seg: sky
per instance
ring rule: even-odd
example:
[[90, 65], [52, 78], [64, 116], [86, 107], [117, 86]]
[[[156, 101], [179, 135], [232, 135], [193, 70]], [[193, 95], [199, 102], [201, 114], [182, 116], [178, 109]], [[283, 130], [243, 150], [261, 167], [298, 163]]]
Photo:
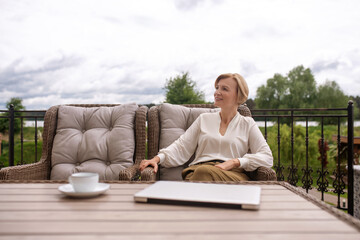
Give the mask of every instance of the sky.
[[189, 72], [191, 79], [197, 83], [197, 88], [204, 92], [207, 101], [213, 101], [214, 81], [219, 74], [226, 73], [240, 73], [247, 81], [250, 91], [250, 98], [256, 98], [256, 89], [263, 84], [276, 73], [285, 75], [296, 66], [301, 65], [312, 70], [318, 86], [328, 80], [336, 81], [346, 95], [360, 95], [360, 1], [356, 0], [174, 0], [27, 0], [0, 0], [0, 109], [5, 109], [6, 102], [12, 97], [19, 97], [23, 99], [23, 104], [28, 110], [47, 109], [53, 105], [75, 103], [124, 103], [135, 102], [139, 104], [160, 103], [165, 100], [164, 88], [166, 80], [184, 72]]

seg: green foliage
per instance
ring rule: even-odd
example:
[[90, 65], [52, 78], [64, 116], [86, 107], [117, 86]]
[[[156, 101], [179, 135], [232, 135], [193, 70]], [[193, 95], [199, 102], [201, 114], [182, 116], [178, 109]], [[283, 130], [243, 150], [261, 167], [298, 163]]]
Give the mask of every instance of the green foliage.
[[245, 103], [250, 110], [251, 110], [255, 109], [256, 105], [254, 100], [250, 98], [245, 102]]
[[261, 85], [257, 90], [257, 97], [255, 98], [255, 102], [256, 106], [260, 109], [277, 109], [286, 107], [284, 104], [284, 99], [286, 95], [287, 83], [288, 83], [287, 79], [280, 74], [275, 74], [273, 78], [268, 79], [266, 85]]
[[[349, 99], [343, 92], [339, 86], [335, 81], [331, 81], [327, 80], [324, 84], [320, 85], [317, 90], [317, 96], [316, 100], [315, 107], [320, 108], [341, 108], [346, 107], [349, 100]], [[337, 124], [337, 118], [324, 118], [324, 124]], [[336, 112], [328, 111], [327, 114], [332, 114], [330, 113], [338, 114], [338, 112]], [[342, 117], [341, 121], [342, 123], [346, 121], [346, 119]]]
[[[14, 106], [14, 110], [17, 111], [25, 110], [25, 108], [22, 103], [22, 99], [21, 98], [13, 97], [6, 103], [6, 107], [9, 111], [12, 104]], [[1, 133], [5, 133], [8, 132], [9, 128], [9, 119], [7, 118], [0, 118], [0, 131]], [[21, 119], [19, 118], [15, 118], [14, 121], [14, 129], [15, 133], [18, 133], [20, 131], [21, 125]], [[21, 116], [23, 114], [21, 113], [16, 113], [13, 115], [17, 116]], [[4, 116], [9, 116], [8, 112], [1, 115]]]
[[[299, 168], [301, 166], [305, 163], [306, 155], [306, 147], [305, 142], [306, 132], [304, 127], [295, 124], [294, 129], [294, 153], [293, 157], [294, 165]], [[280, 133], [281, 137], [280, 146], [280, 156], [281, 164], [288, 166], [290, 166], [292, 157], [291, 148], [291, 127], [283, 123], [280, 127]], [[312, 166], [318, 165], [318, 159], [317, 161], [318, 153], [317, 142], [319, 138], [318, 132], [311, 131], [309, 134], [309, 141], [308, 148], [309, 160]], [[278, 158], [277, 132], [277, 126], [268, 129], [268, 143], [272, 151], [274, 158], [274, 164], [277, 164]]]
[[[269, 109], [292, 108], [340, 108], [347, 105], [349, 98], [343, 92], [339, 86], [335, 81], [327, 81], [323, 84], [317, 87], [314, 77], [309, 68], [305, 68], [302, 66], [298, 66], [291, 70], [285, 77], [280, 74], [275, 74], [273, 78], [268, 79], [265, 85], [261, 85], [257, 90], [257, 97], [255, 98], [255, 102], [258, 109]], [[360, 105], [360, 97], [359, 99], [359, 103]]]
[[360, 96], [351, 96], [349, 97], [354, 103], [354, 119], [360, 119]]
[[317, 97], [315, 107], [322, 108], [339, 108], [343, 107], [347, 105], [349, 99], [343, 92], [339, 86], [335, 81], [331, 81], [327, 80], [324, 84], [320, 85], [317, 90]]
[[173, 104], [199, 104], [206, 103], [205, 100], [204, 93], [200, 91], [196, 90], [196, 82], [191, 79], [188, 72], [185, 72], [173, 78], [167, 79], [164, 89], [166, 90], [166, 98], [165, 102]]
[[[24, 153], [23, 154], [23, 161], [21, 164], [21, 138], [20, 134], [16, 134], [14, 138], [15, 139], [14, 154], [14, 165], [33, 163], [40, 159], [42, 151], [42, 137], [43, 127], [37, 127], [38, 135], [37, 156], [37, 160], [35, 161], [35, 127], [23, 127], [23, 139], [24, 143], [23, 148]], [[9, 151], [8, 147], [8, 140], [5, 135], [2, 142], [2, 153], [0, 157], [0, 167], [8, 166]]]
[[[280, 166], [284, 166], [283, 175], [287, 181], [289, 172], [288, 168], [291, 166], [291, 160], [293, 156], [294, 166], [298, 169], [297, 174], [299, 177], [299, 185], [302, 185], [301, 180], [304, 174], [302, 169], [306, 167], [306, 128], [298, 125], [294, 126], [294, 155], [291, 154], [291, 127], [283, 123], [280, 127], [280, 134], [281, 138], [280, 143]], [[313, 170], [312, 174], [313, 184], [316, 185], [316, 181], [319, 175], [316, 170], [321, 169], [321, 161], [319, 160], [320, 154], [318, 144], [319, 139], [321, 139], [321, 127], [319, 126], [308, 128], [308, 166], [312, 168]], [[332, 139], [332, 136], [337, 134], [337, 126], [333, 125], [328, 125], [324, 127], [324, 141], [328, 143], [329, 149], [327, 152], [328, 163], [327, 168], [329, 172], [328, 179], [330, 186], [333, 181], [330, 177], [336, 168], [337, 160], [337, 145], [336, 141]], [[277, 145], [278, 137], [278, 126], [267, 127], [267, 141], [272, 151], [274, 159], [274, 166], [278, 164], [279, 159], [278, 152], [278, 143]], [[347, 135], [347, 128], [342, 125], [340, 135]], [[354, 130], [354, 135], [360, 135], [360, 127], [356, 127]], [[264, 133], [264, 128], [260, 127], [261, 131]]]
[[[35, 159], [35, 143], [34, 141], [30, 141], [28, 142], [24, 142], [23, 145], [23, 162], [21, 162], [21, 144], [20, 142], [16, 142], [14, 149], [14, 164], [16, 165], [33, 163], [39, 161], [42, 151], [42, 141], [38, 141], [37, 150], [37, 159]], [[2, 152], [2, 154], [0, 157], [0, 167], [4, 167], [8, 166], [9, 152], [8, 145], [6, 148], [7, 143], [2, 146], [6, 145]]]
[[285, 102], [287, 103], [287, 107], [292, 108], [309, 108], [313, 107], [316, 97], [316, 83], [314, 77], [309, 68], [305, 68], [302, 66], [298, 66], [293, 69], [289, 72], [287, 76], [288, 82], [288, 87], [286, 91]]
[[[346, 107], [350, 97], [346, 96], [339, 86], [336, 82], [327, 80], [324, 84], [317, 86], [314, 77], [309, 68], [305, 68], [302, 66], [298, 66], [291, 70], [285, 77], [280, 74], [275, 74], [273, 78], [268, 79], [265, 85], [261, 85], [257, 90], [257, 96], [255, 99], [256, 108], [261, 109], [267, 109], [306, 108], [342, 108]], [[338, 118], [328, 118], [328, 117], [324, 119], [324, 124], [337, 124]], [[360, 117], [359, 110], [356, 105], [354, 108], [354, 116], [356, 120]], [[355, 101], [360, 107], [360, 97], [352, 97]], [[327, 111], [326, 114], [339, 114], [339, 112], [335, 112]], [[290, 118], [284, 120], [288, 125], [290, 122]], [[280, 112], [273, 111], [273, 114], [279, 114]], [[315, 121], [321, 121], [321, 118], [316, 118]], [[342, 124], [345, 120], [345, 118], [341, 118]]]
[[10, 99], [6, 104], [6, 108], [9, 109], [10, 109], [10, 105], [13, 105], [14, 106], [14, 110], [17, 111], [25, 110], [25, 108], [22, 103], [22, 99], [17, 97], [14, 97]]
[[298, 66], [291, 70], [285, 77], [280, 74], [275, 74], [273, 78], [268, 79], [266, 84], [260, 86], [257, 90], [257, 96], [255, 99], [256, 106], [260, 109], [269, 109], [292, 108], [299, 108], [312, 107], [316, 96], [316, 83], [314, 77], [311, 72], [309, 68], [306, 69], [302, 66]]

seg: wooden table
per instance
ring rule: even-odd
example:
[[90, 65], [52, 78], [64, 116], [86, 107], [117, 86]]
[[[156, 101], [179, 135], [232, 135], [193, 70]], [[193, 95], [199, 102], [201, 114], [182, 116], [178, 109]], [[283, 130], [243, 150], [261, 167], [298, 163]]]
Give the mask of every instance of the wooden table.
[[303, 197], [305, 193], [287, 184], [275, 182], [270, 185], [265, 183], [259, 184], [262, 188], [261, 206], [259, 211], [214, 208], [137, 203], [133, 202], [133, 194], [149, 185], [148, 184], [128, 183], [113, 183], [110, 190], [104, 195], [89, 199], [78, 199], [65, 197], [56, 189], [62, 184], [56, 183], [2, 183], [0, 185], [0, 239], [89, 239], [180, 239], [269, 239], [334, 239], [338, 240], [349, 239], [360, 239], [360, 225], [358, 220], [311, 197]]

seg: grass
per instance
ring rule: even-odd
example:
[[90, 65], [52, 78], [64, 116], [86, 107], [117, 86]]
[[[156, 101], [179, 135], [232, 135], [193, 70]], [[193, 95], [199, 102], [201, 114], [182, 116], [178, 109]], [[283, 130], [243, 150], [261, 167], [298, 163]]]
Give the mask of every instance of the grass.
[[[42, 151], [42, 132], [43, 128], [38, 126], [38, 133], [37, 154], [36, 158], [35, 151], [35, 127], [23, 127], [23, 160], [21, 160], [21, 137], [20, 133], [15, 134], [14, 138], [15, 142], [14, 151], [14, 165], [19, 165], [32, 163], [36, 162], [40, 159]], [[8, 158], [9, 160], [9, 152], [8, 135], [4, 135], [2, 145], [2, 153], [0, 157], [0, 166], [5, 167], [9, 165]]]
[[[338, 196], [338, 194], [333, 192], [334, 189], [329, 189], [328, 193], [327, 191], [326, 193], [331, 195]], [[344, 192], [346, 192], [344, 194], [340, 194], [341, 197], [348, 198], [348, 194], [346, 190], [346, 188]]]
[[[37, 158], [35, 158], [35, 143], [33, 142], [24, 142], [23, 145], [23, 161], [21, 161], [21, 145], [19, 142], [15, 144], [14, 149], [14, 165], [19, 165], [32, 163], [36, 162], [40, 159], [42, 151], [42, 141], [39, 141], [37, 147]], [[0, 165], [4, 167], [7, 167], [9, 163], [8, 160], [9, 153], [9, 149], [8, 148], [3, 151], [3, 152], [0, 158]]]

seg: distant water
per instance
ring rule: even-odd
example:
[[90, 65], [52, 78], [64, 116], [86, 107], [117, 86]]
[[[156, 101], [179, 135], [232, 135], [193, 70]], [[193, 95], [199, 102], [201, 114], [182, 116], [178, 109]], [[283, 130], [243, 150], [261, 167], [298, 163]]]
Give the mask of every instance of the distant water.
[[[24, 121], [25, 128], [26, 127], [35, 127], [35, 121], [29, 121], [28, 120]], [[37, 127], [43, 127], [44, 125], [44, 121], [42, 120], [38, 120], [37, 123]]]

